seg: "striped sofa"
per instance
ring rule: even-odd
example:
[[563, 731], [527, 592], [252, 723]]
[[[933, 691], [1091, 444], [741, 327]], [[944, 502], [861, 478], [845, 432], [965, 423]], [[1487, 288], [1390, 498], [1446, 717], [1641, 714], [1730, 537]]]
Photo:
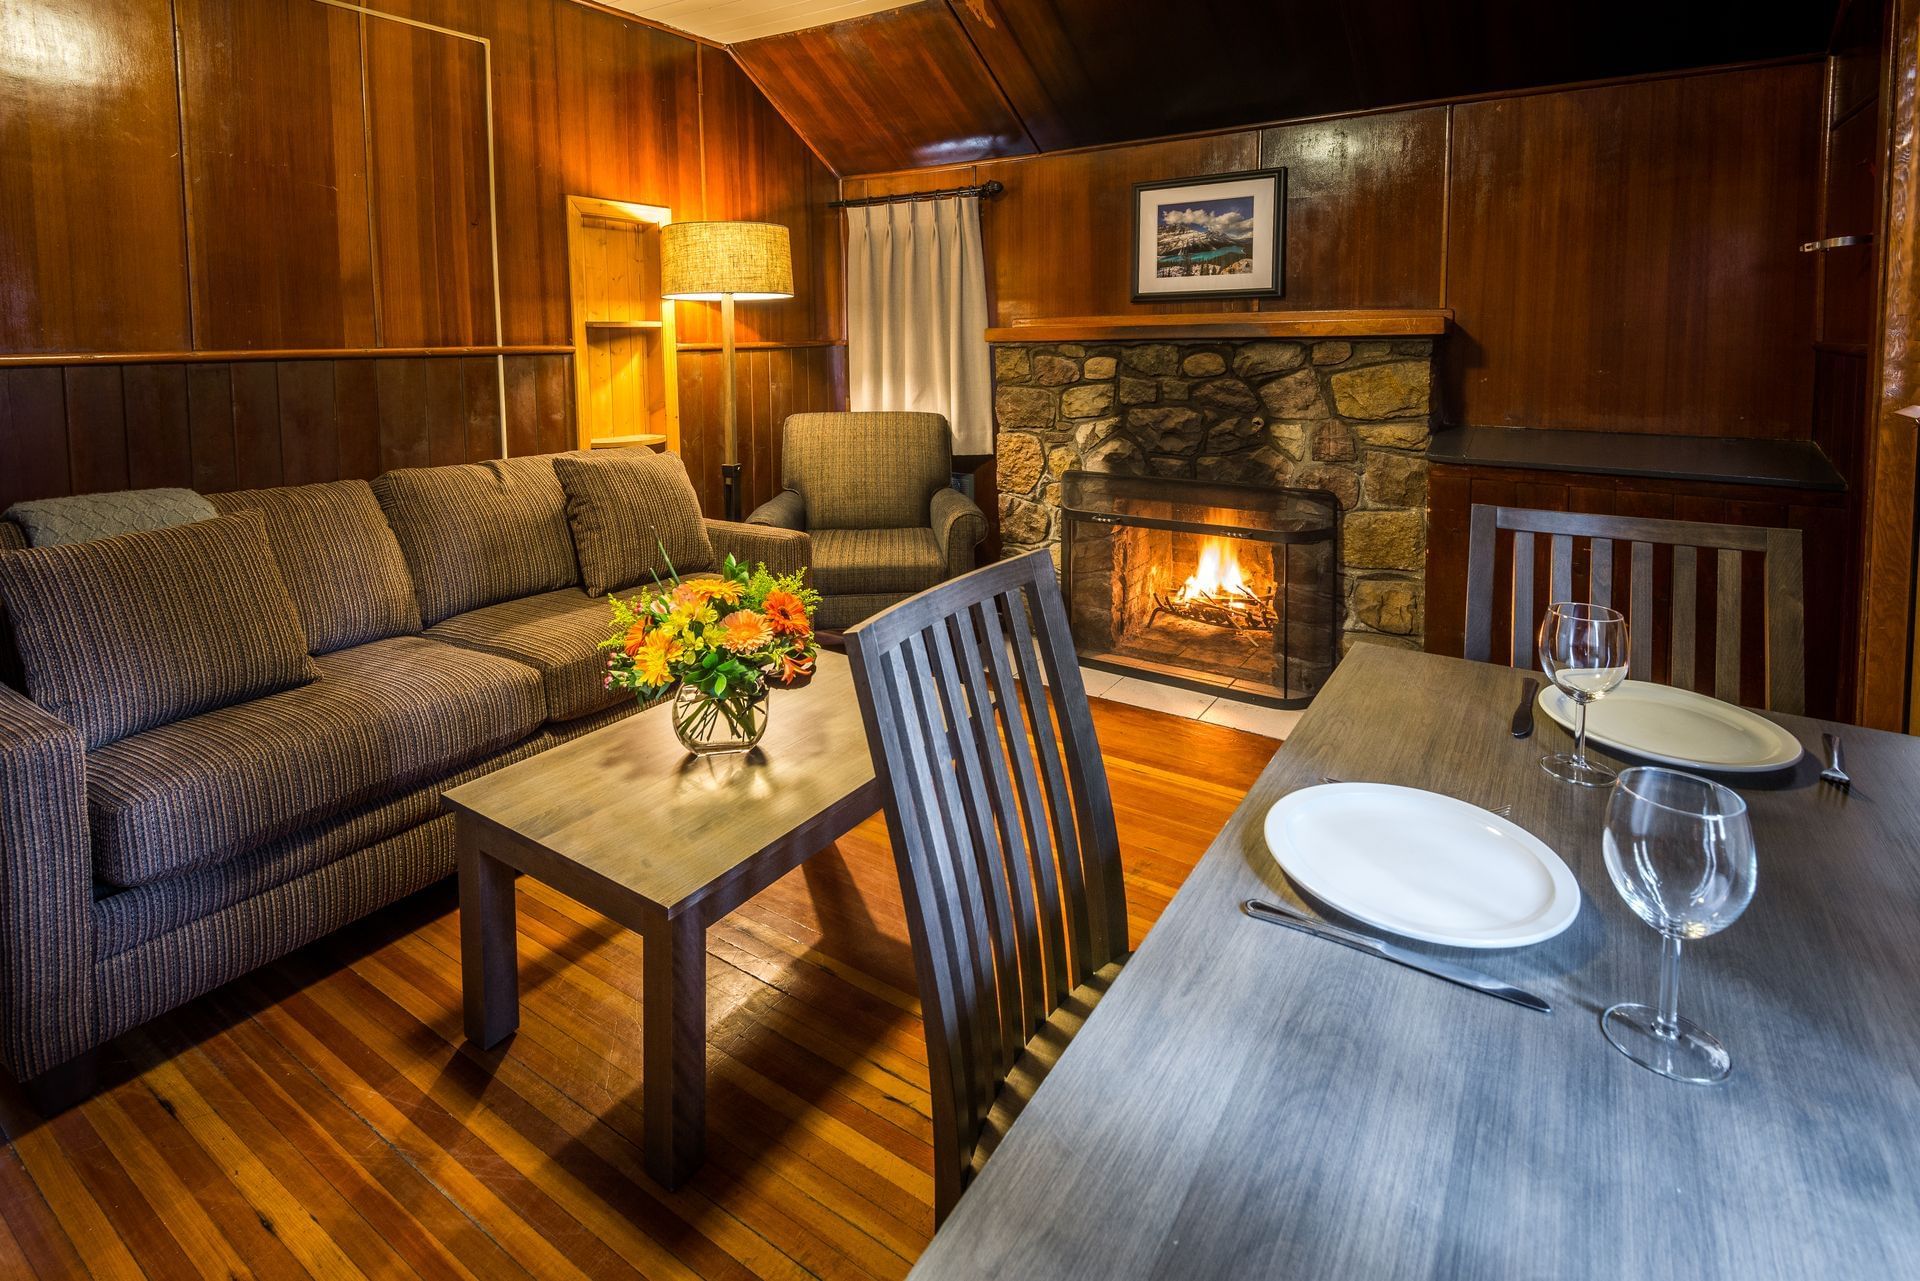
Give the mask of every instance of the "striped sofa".
[[[157, 725], [94, 732], [66, 722], [24, 692], [36, 687], [9, 638], [27, 650], [37, 601], [9, 580], [12, 619], [0, 619], [0, 998], [0, 1067], [55, 1102], [85, 1091], [92, 1051], [116, 1035], [450, 874], [455, 861], [451, 816], [441, 814], [441, 791], [627, 715], [634, 706], [604, 689], [598, 643], [609, 627], [606, 601], [584, 591], [554, 455], [393, 472], [376, 479], [207, 496], [219, 515], [190, 530], [230, 521], [244, 533], [260, 521], [308, 649], [305, 682]], [[691, 523], [697, 543], [787, 572], [809, 567], [806, 535], [701, 518], [687, 489], [688, 509], [660, 513], [660, 522]], [[34, 558], [17, 526], [0, 520], [0, 557]], [[123, 541], [80, 544], [78, 559]], [[226, 608], [212, 589], [203, 608]]]

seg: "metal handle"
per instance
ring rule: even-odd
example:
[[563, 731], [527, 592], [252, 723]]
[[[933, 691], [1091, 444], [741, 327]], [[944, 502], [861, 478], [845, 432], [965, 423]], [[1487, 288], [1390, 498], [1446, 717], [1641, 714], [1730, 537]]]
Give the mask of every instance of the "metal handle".
[[1798, 246], [1798, 252], [1805, 253], [1825, 252], [1835, 249], [1870, 244], [1874, 241], [1871, 233], [1837, 236], [1803, 243]]

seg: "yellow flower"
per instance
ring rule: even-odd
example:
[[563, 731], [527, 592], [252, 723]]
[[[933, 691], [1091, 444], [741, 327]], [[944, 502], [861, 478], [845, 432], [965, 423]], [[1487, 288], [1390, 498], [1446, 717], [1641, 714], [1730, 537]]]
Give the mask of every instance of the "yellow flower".
[[684, 648], [680, 642], [660, 631], [655, 631], [647, 636], [634, 657], [635, 670], [643, 683], [656, 687], [666, 685], [674, 679], [670, 665], [682, 655]]
[[729, 614], [721, 624], [721, 643], [728, 649], [736, 653], [750, 653], [763, 648], [771, 638], [772, 633], [765, 616], [750, 610], [740, 610]]

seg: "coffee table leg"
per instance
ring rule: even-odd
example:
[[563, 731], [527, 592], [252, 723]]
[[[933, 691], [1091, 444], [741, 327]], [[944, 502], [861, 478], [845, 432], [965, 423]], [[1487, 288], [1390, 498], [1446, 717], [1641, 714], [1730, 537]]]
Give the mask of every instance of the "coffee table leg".
[[483, 1048], [491, 1048], [518, 1028], [516, 913], [513, 869], [483, 853], [464, 819], [459, 824], [458, 866], [464, 1015], [466, 1036]]
[[670, 1188], [679, 1186], [702, 1162], [704, 1151], [706, 1001], [705, 926], [691, 914], [687, 919], [669, 921], [643, 934], [644, 1018], [645, 1165], [652, 1178]]

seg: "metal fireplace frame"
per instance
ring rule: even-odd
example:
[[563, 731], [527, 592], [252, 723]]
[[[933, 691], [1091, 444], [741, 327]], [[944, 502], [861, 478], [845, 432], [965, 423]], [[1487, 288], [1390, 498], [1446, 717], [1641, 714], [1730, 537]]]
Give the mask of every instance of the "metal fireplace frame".
[[[1333, 597], [1330, 602], [1327, 640], [1330, 665], [1337, 665], [1345, 611], [1340, 544], [1341, 509], [1338, 498], [1327, 490], [1204, 480], [1189, 477], [1159, 478], [1073, 470], [1062, 474], [1059, 506], [1062, 590], [1067, 601], [1073, 601], [1073, 540], [1069, 521], [1083, 521], [1098, 525], [1144, 528], [1261, 543], [1293, 545], [1331, 543]], [[1208, 492], [1226, 496], [1213, 506], [1235, 507], [1234, 494], [1246, 496], [1245, 508], [1256, 510], [1278, 494], [1325, 507], [1328, 516], [1324, 528], [1303, 531], [1257, 530], [1208, 523], [1098, 511], [1072, 505], [1068, 500], [1077, 480], [1105, 482], [1134, 481], [1151, 484], [1165, 480], [1178, 481], [1183, 494], [1192, 494], [1195, 502], [1203, 503]], [[1081, 655], [1080, 660], [1088, 667], [1117, 674], [1139, 676], [1197, 692], [1217, 694], [1230, 691], [1237, 700], [1275, 708], [1296, 709], [1308, 706], [1314, 696], [1282, 697], [1234, 687], [1224, 681], [1184, 675], [1120, 658]]]

